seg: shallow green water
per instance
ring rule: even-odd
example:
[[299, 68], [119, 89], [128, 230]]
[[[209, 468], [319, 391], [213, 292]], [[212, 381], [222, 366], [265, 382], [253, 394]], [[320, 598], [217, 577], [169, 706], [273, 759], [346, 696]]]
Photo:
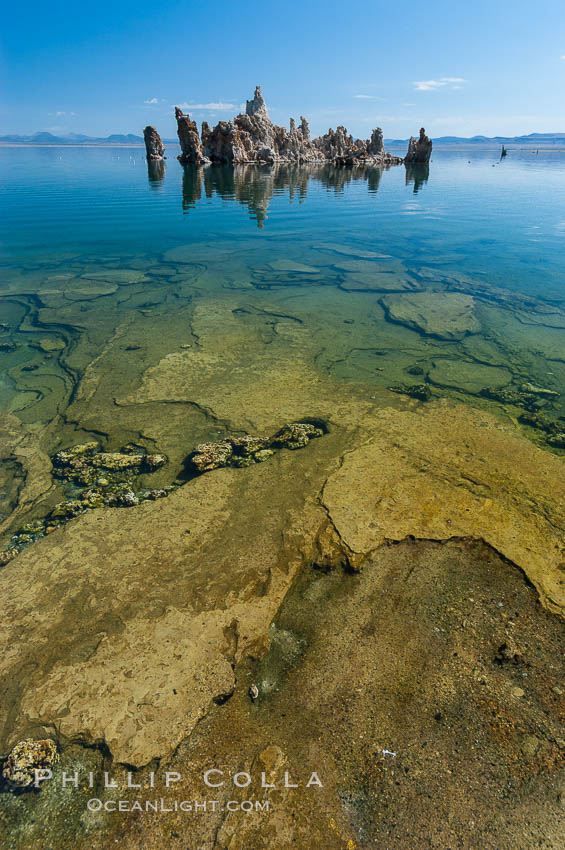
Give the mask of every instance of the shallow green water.
[[[178, 402], [168, 391], [140, 402], [134, 396], [145, 374], [173, 352], [197, 350], [202, 343], [191, 321], [195, 310], [218, 310], [215, 331], [239, 335], [266, 350], [286, 333], [290, 350], [327, 378], [366, 385], [368, 393], [422, 383], [433, 397], [447, 395], [468, 402], [502, 409], [517, 419], [525, 412], [545, 417], [545, 427], [530, 428], [531, 436], [557, 452], [565, 408], [565, 154], [512, 151], [502, 163], [496, 151], [436, 152], [429, 170], [351, 170], [333, 167], [225, 168], [181, 168], [171, 148], [166, 164], [147, 166], [140, 149], [4, 148], [0, 150], [3, 219], [0, 348], [0, 406], [29, 426], [44, 429], [43, 448], [48, 453], [93, 432], [113, 448], [130, 439], [164, 450], [179, 464], [187, 446], [230, 429], [230, 423], [205, 403]], [[442, 334], [420, 322], [419, 305], [411, 308], [417, 322], [395, 318], [396, 300], [412, 294], [437, 294], [440, 315], [454, 294], [473, 297], [473, 326], [457, 335]], [[5, 461], [4, 515], [13, 503], [10, 472]], [[538, 388], [527, 404], [517, 396], [528, 383]], [[500, 398], [500, 388], [516, 395]]]

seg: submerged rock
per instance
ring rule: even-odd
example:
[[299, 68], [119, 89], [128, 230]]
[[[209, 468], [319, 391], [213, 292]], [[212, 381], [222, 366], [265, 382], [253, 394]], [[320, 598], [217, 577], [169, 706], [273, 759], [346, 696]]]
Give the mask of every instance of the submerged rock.
[[132, 507], [138, 505], [140, 501], [139, 497], [135, 493], [133, 489], [126, 484], [118, 487], [105, 498], [104, 503], [111, 507]]
[[[131, 443], [123, 446], [119, 452], [102, 452], [99, 442], [79, 444], [59, 451], [52, 458], [53, 476], [65, 482], [71, 497], [60, 502], [43, 518], [27, 523], [12, 535], [8, 549], [0, 553], [0, 567], [4, 566], [24, 548], [84, 512], [105, 506], [112, 507], [132, 507], [145, 500], [154, 500], [168, 495], [170, 488], [138, 491], [137, 477], [154, 472], [167, 462], [167, 457], [160, 453], [145, 454], [143, 447]], [[86, 488], [77, 493], [77, 485], [81, 485]]]
[[144, 459], [144, 455], [138, 454], [129, 454], [117, 452], [101, 452], [93, 456], [91, 463], [95, 467], [102, 467], [111, 470], [139, 469], [143, 463]]
[[156, 470], [162, 466], [167, 462], [167, 457], [162, 454], [155, 453], [145, 455], [143, 461], [143, 466], [150, 471]]
[[321, 428], [309, 423], [291, 423], [284, 426], [272, 439], [270, 444], [275, 447], [282, 448], [287, 448], [292, 450], [304, 447], [309, 443], [310, 439], [323, 436], [324, 432]]
[[255, 451], [254, 458], [257, 463], [264, 462], [274, 455], [276, 453], [271, 449], [263, 449], [256, 452]]
[[80, 444], [57, 452], [53, 457], [53, 463], [57, 466], [64, 466], [69, 464], [74, 459], [78, 457], [92, 455], [100, 449], [99, 443], [94, 441], [83, 444]]
[[18, 742], [11, 751], [4, 765], [2, 773], [5, 779], [20, 787], [29, 787], [35, 780], [35, 770], [52, 768], [59, 758], [55, 742], [49, 739], [41, 740], [26, 740]]
[[558, 436], [564, 429], [564, 423], [560, 423], [554, 419], [552, 419], [542, 413], [536, 412], [530, 412], [526, 413], [522, 413], [518, 418], [519, 422], [542, 431], [552, 436]]
[[268, 442], [266, 438], [250, 436], [245, 436], [238, 438], [231, 438], [231, 443], [235, 452], [244, 456], [254, 455], [256, 452], [265, 448]]
[[10, 561], [14, 558], [17, 553], [17, 550], [14, 549], [10, 550], [0, 551], [0, 567], [5, 566]]
[[160, 160], [164, 159], [165, 148], [158, 132], [155, 127], [149, 125], [144, 128], [143, 132], [146, 151], [147, 160]]
[[528, 409], [534, 409], [540, 405], [540, 399], [536, 394], [529, 392], [519, 391], [513, 388], [487, 387], [480, 390], [480, 396], [497, 401], [504, 404], [510, 404], [524, 407]]
[[546, 436], [545, 438], [548, 444], [554, 448], [565, 449], [565, 422], [552, 419], [539, 412], [530, 412], [521, 414], [518, 418], [520, 422], [543, 432]]
[[388, 390], [397, 393], [404, 394], [422, 401], [429, 401], [432, 396], [431, 388], [426, 384], [423, 383], [410, 385], [408, 384], [401, 383], [397, 384], [394, 384], [387, 387]]
[[408, 150], [404, 161], [406, 164], [415, 163], [428, 163], [432, 152], [432, 142], [425, 133], [425, 129], [421, 127], [418, 140], [411, 136], [409, 143]]
[[418, 292], [382, 296], [381, 301], [387, 320], [401, 324], [426, 335], [448, 340], [460, 340], [467, 335], [479, 332], [481, 327], [475, 315], [475, 302], [473, 297], [464, 294], [444, 292]]
[[194, 471], [201, 473], [228, 466], [240, 468], [248, 467], [255, 463], [261, 463], [275, 454], [274, 449], [286, 448], [293, 449], [301, 448], [307, 445], [310, 439], [324, 435], [323, 429], [310, 423], [289, 423], [282, 427], [271, 439], [248, 435], [241, 437], [230, 437], [215, 443], [208, 443], [197, 446], [195, 451], [189, 456], [188, 461]]
[[436, 386], [449, 388], [472, 394], [477, 394], [487, 386], [493, 387], [509, 385], [512, 379], [512, 373], [504, 367], [491, 365], [461, 358], [453, 359], [446, 357], [439, 357], [433, 361], [428, 374], [428, 381]]
[[223, 441], [214, 443], [199, 444], [191, 458], [191, 462], [195, 469], [200, 473], [227, 466], [233, 455], [233, 447], [230, 441]]
[[257, 461], [261, 462], [265, 457], [257, 458], [256, 454], [264, 452], [268, 444], [267, 438], [247, 435], [242, 437], [231, 437], [216, 443], [200, 444], [190, 457], [190, 461], [195, 470], [200, 473], [227, 466], [244, 467], [249, 466]]
[[532, 394], [550, 397], [557, 397], [559, 393], [550, 389], [541, 387], [531, 383], [532, 382], [526, 382], [520, 386], [521, 391]]
[[82, 502], [78, 500], [66, 500], [57, 504], [50, 513], [49, 516], [52, 519], [70, 519], [80, 514], [85, 508]]

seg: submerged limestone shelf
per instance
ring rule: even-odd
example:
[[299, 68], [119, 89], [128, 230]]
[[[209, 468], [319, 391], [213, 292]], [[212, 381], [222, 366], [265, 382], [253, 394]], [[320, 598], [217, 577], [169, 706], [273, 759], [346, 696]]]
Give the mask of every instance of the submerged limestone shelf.
[[53, 476], [71, 485], [74, 491], [70, 498], [56, 505], [45, 518], [33, 520], [12, 535], [9, 547], [0, 553], [0, 567], [5, 566], [28, 545], [55, 531], [58, 527], [89, 510], [105, 507], [132, 508], [144, 502], [164, 498], [184, 483], [185, 479], [216, 469], [227, 467], [243, 468], [269, 460], [279, 448], [294, 450], [306, 447], [311, 439], [322, 436], [328, 431], [325, 423], [298, 422], [286, 424], [270, 438], [249, 436], [232, 437], [216, 443], [201, 444], [187, 457], [185, 473], [171, 485], [151, 489], [139, 484], [140, 477], [156, 471], [168, 461], [165, 455], [145, 452], [142, 447], [131, 444], [124, 446], [117, 452], [103, 452], [98, 442], [76, 445], [56, 453], [53, 458]]
[[[116, 760], [139, 766], [156, 757], [169, 755], [217, 699], [232, 692], [236, 683], [235, 669], [247, 656], [261, 657], [269, 646], [269, 626], [298, 571], [307, 563], [345, 563], [360, 568], [381, 544], [410, 537], [438, 540], [481, 538], [522, 570], [536, 588], [543, 604], [559, 614], [565, 611], [563, 500], [563, 461], [539, 449], [488, 414], [445, 402], [404, 409], [376, 409], [353, 399], [341, 412], [334, 396], [334, 420], [341, 422], [306, 452], [280, 452], [269, 464], [255, 463], [243, 471], [226, 467], [197, 477], [159, 502], [146, 502], [131, 511], [90, 510], [25, 550], [0, 572], [4, 614], [0, 627], [0, 645], [5, 647], [0, 664], [4, 691], [0, 706], [3, 753], [31, 733], [48, 738], [56, 728], [58, 739], [105, 743]], [[21, 638], [15, 645], [12, 638], [16, 624]]]

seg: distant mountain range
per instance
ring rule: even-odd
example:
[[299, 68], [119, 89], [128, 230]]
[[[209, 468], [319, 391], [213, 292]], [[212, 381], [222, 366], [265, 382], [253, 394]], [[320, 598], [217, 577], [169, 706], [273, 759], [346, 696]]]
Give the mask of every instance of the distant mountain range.
[[[143, 137], [132, 134], [112, 134], [106, 137], [91, 137], [87, 135], [74, 133], [63, 136], [57, 136], [44, 130], [30, 135], [19, 135], [15, 134], [0, 136], [0, 144], [62, 145], [121, 145], [128, 146], [144, 144]], [[177, 143], [176, 139], [165, 139], [164, 142], [171, 144]]]
[[[500, 136], [490, 137], [479, 135], [468, 138], [453, 136], [444, 136], [433, 138], [434, 145], [447, 147], [484, 146], [499, 147], [503, 145], [515, 145], [521, 147], [565, 147], [565, 133], [533, 133], [528, 135], [514, 136]], [[42, 131], [31, 135], [8, 135], [0, 136], [0, 144], [61, 145], [113, 145], [134, 146], [143, 145], [143, 137], [132, 134], [112, 134], [104, 138], [100, 137], [92, 137], [82, 134], [71, 134], [63, 136], [57, 136], [46, 131]], [[397, 147], [406, 147], [409, 139], [385, 139], [386, 148]], [[163, 139], [164, 144], [178, 144], [178, 139]]]
[[[487, 146], [516, 145], [520, 147], [549, 147], [556, 146], [565, 147], [565, 133], [533, 133], [528, 135], [514, 136], [500, 136], [490, 137], [479, 135], [467, 138], [466, 137], [450, 136], [433, 137], [433, 143], [437, 146]], [[385, 145], [389, 147], [406, 146], [409, 140], [385, 139]]]

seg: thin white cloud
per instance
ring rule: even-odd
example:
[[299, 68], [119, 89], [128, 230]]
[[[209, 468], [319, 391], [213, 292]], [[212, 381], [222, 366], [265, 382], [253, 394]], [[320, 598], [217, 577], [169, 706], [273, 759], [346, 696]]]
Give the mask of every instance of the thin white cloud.
[[67, 115], [71, 116], [75, 116], [77, 114], [73, 111], [67, 112], [68, 111], [64, 111], [58, 110], [60, 111], [46, 113], [50, 116], [54, 116], [58, 117]]
[[459, 84], [467, 82], [464, 78], [454, 77], [443, 77], [436, 80], [414, 81], [413, 85], [416, 91], [435, 91], [444, 87], [448, 87], [451, 89], [458, 89], [462, 87]]
[[153, 97], [153, 98], [145, 100], [144, 99], [144, 104], [156, 104], [159, 102], [157, 97]]
[[207, 103], [199, 104], [184, 103], [178, 104], [178, 107], [182, 109], [195, 110], [216, 110], [223, 111], [236, 109], [235, 108], [234, 104], [221, 102], [211, 102]]
[[565, 60], [565, 54], [560, 56], [561, 60]]

